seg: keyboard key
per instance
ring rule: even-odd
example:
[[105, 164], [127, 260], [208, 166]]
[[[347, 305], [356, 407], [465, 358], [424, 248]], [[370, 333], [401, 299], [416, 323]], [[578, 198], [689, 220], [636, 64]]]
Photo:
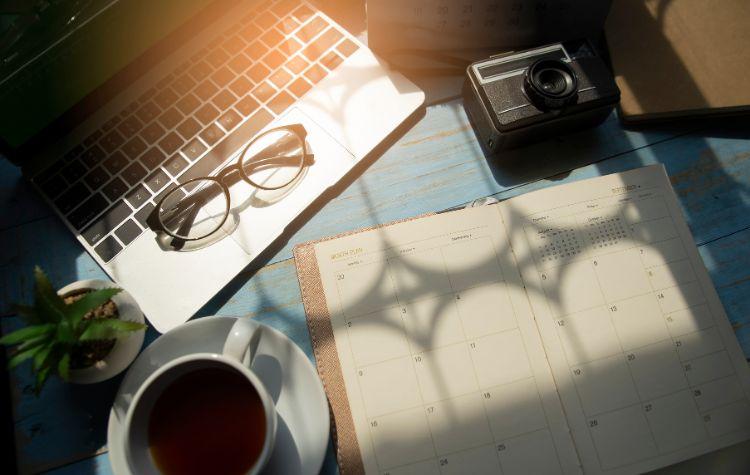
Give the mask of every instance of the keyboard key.
[[327, 71], [318, 64], [313, 64], [304, 74], [306, 78], [310, 80], [314, 84], [319, 82], [327, 75]]
[[201, 61], [208, 53], [209, 52], [208, 48], [203, 48], [193, 54], [190, 58], [193, 63]]
[[116, 174], [123, 170], [129, 161], [121, 151], [116, 151], [111, 153], [107, 159], [103, 163], [104, 168], [111, 174]]
[[184, 144], [184, 140], [175, 133], [174, 132], [170, 132], [159, 142], [159, 146], [168, 154], [172, 154], [177, 150]]
[[274, 5], [271, 9], [277, 16], [282, 17], [287, 15], [297, 6], [299, 2], [295, 0], [285, 0], [279, 2]]
[[103, 132], [99, 130], [95, 131], [86, 138], [83, 142], [84, 146], [86, 147], [90, 147], [102, 136]]
[[238, 36], [233, 36], [225, 41], [223, 45], [222, 45], [225, 50], [231, 55], [235, 55], [242, 50], [245, 46], [245, 42]]
[[124, 170], [121, 176], [128, 184], [132, 186], [139, 182], [142, 178], [146, 176], [147, 172], [138, 162], [134, 162]]
[[218, 92], [218, 88], [209, 80], [207, 79], [197, 86], [194, 92], [203, 102], [208, 101], [212, 96]]
[[103, 136], [99, 143], [102, 147], [107, 153], [111, 153], [121, 146], [125, 141], [121, 134], [116, 130], [111, 130], [110, 132]]
[[122, 249], [122, 246], [117, 242], [113, 236], [111, 236], [106, 239], [100, 244], [94, 248], [94, 250], [104, 262], [107, 262], [114, 258]]
[[253, 97], [257, 99], [259, 102], [263, 103], [269, 100], [277, 91], [266, 81], [263, 82], [251, 92]]
[[194, 136], [199, 132], [201, 128], [200, 124], [191, 117], [188, 117], [184, 122], [177, 127], [177, 131], [187, 140], [188, 140]]
[[255, 17], [255, 21], [262, 29], [266, 30], [271, 28], [276, 22], [276, 17], [269, 11], [265, 11]]
[[289, 82], [293, 78], [290, 74], [283, 69], [280, 69], [270, 77], [270, 81], [279, 89], [280, 89]]
[[280, 115], [289, 107], [295, 102], [295, 98], [285, 91], [281, 91], [281, 92], [268, 102], [268, 106], [275, 114]]
[[240, 53], [229, 61], [228, 66], [231, 70], [238, 74], [243, 72], [251, 65], [251, 61], [244, 54]]
[[102, 191], [107, 197], [111, 201], [115, 201], [122, 197], [127, 191], [128, 191], [129, 187], [120, 177], [116, 177], [103, 187]]
[[90, 195], [90, 191], [88, 189], [81, 181], [71, 187], [55, 200], [55, 204], [62, 214], [66, 214], [86, 199]]
[[122, 119], [121, 118], [121, 117], [116, 115], [108, 120], [103, 124], [102, 129], [103, 131], [107, 132], [111, 130], [119, 124]]
[[104, 159], [106, 155], [104, 151], [98, 146], [94, 145], [83, 153], [80, 158], [83, 162], [88, 168], [92, 168], [98, 165]]
[[330, 28], [311, 44], [303, 49], [302, 53], [308, 60], [313, 61], [317, 60], [321, 55], [340, 40], [343, 35], [334, 28]]
[[257, 61], [271, 49], [268, 47], [259, 40], [252, 43], [247, 49], [246, 47], [245, 53], [252, 59]]
[[136, 136], [128, 141], [122, 148], [123, 152], [131, 159], [135, 159], [142, 153], [147, 149], [147, 145], [140, 137]]
[[169, 178], [165, 172], [160, 169], [158, 169], [148, 177], [145, 182], [149, 189], [154, 193], [159, 191], [169, 182]]
[[110, 232], [116, 228], [131, 215], [132, 211], [124, 200], [120, 200], [109, 208], [105, 213], [100, 216], [89, 226], [81, 232], [82, 237], [91, 245], [94, 245]]
[[201, 81], [210, 75], [213, 71], [209, 64], [203, 61], [200, 61], [195, 64], [189, 69], [188, 74], [196, 81]]
[[247, 76], [256, 84], [260, 83], [269, 76], [271, 71], [263, 63], [257, 63], [247, 72]]
[[311, 40], [326, 28], [327, 24], [321, 17], [316, 16], [304, 25], [297, 31], [296, 35], [303, 43], [307, 43]]
[[82, 177], [86, 172], [86, 168], [80, 161], [80, 159], [76, 159], [76, 160], [67, 165], [61, 172], [62, 176], [66, 179], [68, 183], [72, 183]]
[[[227, 131], [231, 131], [235, 127], [238, 125], [241, 120], [241, 116], [232, 110], [229, 110], [223, 115], [218, 119], [218, 123]], [[252, 102], [252, 98], [245, 98], [248, 99]]]
[[151, 203], [148, 203], [142, 207], [139, 211], [135, 213], [134, 217], [137, 222], [141, 224], [144, 228], [148, 228], [148, 218], [155, 208], [155, 205]]
[[161, 90], [162, 89], [166, 88], [174, 79], [174, 75], [170, 73], [157, 82], [156, 87]]
[[136, 222], [130, 219], [118, 228], [115, 232], [115, 234], [125, 246], [131, 243], [134, 239], [140, 235], [142, 231]]
[[164, 167], [173, 177], [177, 177], [177, 175], [189, 165], [189, 162], [182, 157], [178, 153], [168, 159], [164, 165]]
[[139, 96], [138, 100], [140, 103], [144, 103], [150, 99], [156, 92], [156, 88], [153, 88], [153, 87], [143, 93]]
[[321, 58], [320, 62], [327, 68], [332, 71], [338, 67], [343, 61], [343, 58], [333, 51], [330, 51], [325, 55]]
[[190, 141], [187, 146], [182, 149], [182, 153], [190, 160], [194, 160], [204, 153], [208, 148], [204, 145], [196, 138]]
[[223, 151], [228, 150], [236, 150], [257, 134], [260, 130], [271, 122], [274, 117], [268, 112], [262, 109], [241, 124], [234, 133], [226, 135], [217, 145], [202, 158], [180, 176], [179, 182], [184, 183], [190, 179], [207, 176], [219, 166], [228, 158]]
[[303, 5], [295, 11], [291, 16], [300, 22], [303, 23], [313, 16], [314, 12], [307, 6]]
[[172, 106], [177, 101], [178, 97], [176, 93], [170, 88], [165, 88], [158, 93], [154, 98], [154, 102], [156, 102], [162, 110], [164, 110]]
[[109, 174], [101, 167], [97, 167], [84, 177], [84, 180], [89, 187], [93, 190], [95, 190], [102, 186], [109, 178]]
[[240, 97], [244, 96], [252, 87], [252, 83], [247, 79], [243, 76], [239, 76], [236, 80], [231, 83], [229, 87], [234, 94]]
[[278, 46], [285, 37], [275, 28], [271, 28], [262, 35], [260, 39], [268, 46], [271, 48]]
[[196, 108], [200, 106], [200, 102], [194, 94], [189, 94], [184, 97], [177, 102], [177, 108], [185, 115], [190, 115]]
[[135, 209], [137, 209], [143, 204], [150, 199], [152, 195], [146, 187], [142, 185], [138, 185], [134, 190], [127, 194], [126, 199], [129, 204]]
[[217, 70], [211, 77], [212, 81], [220, 87], [224, 87], [225, 86], [234, 79], [235, 75], [226, 67], [222, 67]]
[[290, 37], [280, 42], [278, 48], [281, 52], [287, 56], [291, 56], [302, 48], [302, 45], [298, 41], [291, 37]]
[[304, 78], [300, 77], [293, 82], [288, 86], [288, 90], [292, 92], [296, 96], [299, 98], [303, 96], [305, 93], [311, 89], [312, 85], [307, 81]]
[[183, 116], [176, 108], [172, 107], [165, 111], [157, 120], [167, 129], [171, 129], [175, 127], [183, 118]]
[[208, 103], [199, 108], [196, 112], [195, 115], [199, 121], [205, 125], [211, 122], [221, 114], [212, 104]]
[[248, 116], [258, 109], [259, 104], [256, 100], [249, 96], [246, 96], [238, 102], [235, 106], [243, 115]]
[[189, 92], [195, 85], [195, 81], [193, 81], [190, 77], [186, 75], [182, 75], [173, 82], [172, 86], [179, 96], [183, 96]]
[[68, 220], [75, 229], [80, 230], [89, 222], [106, 209], [109, 203], [100, 192], [92, 196], [68, 215]]
[[281, 66], [285, 62], [286, 58], [277, 50], [272, 50], [263, 58], [263, 62], [273, 70], [274, 70]]
[[80, 144], [75, 146], [72, 150], [65, 154], [64, 159], [65, 162], [69, 162], [73, 160], [73, 159], [81, 154], [84, 150], [84, 146]]
[[352, 54], [359, 49], [358, 45], [349, 39], [345, 39], [342, 43], [338, 45], [336, 49], [345, 57], [349, 57]]
[[212, 48], [212, 51], [206, 56], [206, 60], [215, 68], [219, 68], [222, 65], [229, 59], [229, 55], [223, 50], [219, 48]]
[[124, 118], [132, 114], [139, 108], [139, 103], [136, 101], [132, 101], [126, 108], [121, 111], [120, 115]]
[[224, 133], [219, 127], [214, 124], [210, 124], [200, 135], [200, 136], [208, 145], [212, 145], [216, 143], [224, 134]]
[[136, 112], [136, 116], [144, 123], [148, 123], [159, 115], [160, 111], [158, 107], [152, 102], [147, 102]]
[[158, 147], [153, 147], [150, 149], [140, 157], [140, 161], [143, 163], [147, 170], [154, 170], [165, 160], [166, 156]]
[[310, 64], [299, 55], [297, 55], [289, 60], [285, 65], [288, 70], [295, 74], [299, 74]]
[[219, 109], [223, 111], [228, 109], [237, 99], [230, 91], [224, 89], [214, 96], [212, 103]]
[[143, 126], [141, 122], [135, 116], [131, 116], [123, 120], [117, 128], [124, 137], [131, 137], [137, 133]]
[[238, 33], [243, 39], [249, 43], [253, 41], [259, 37], [262, 31], [254, 25], [250, 23], [241, 29]]
[[59, 175], [55, 175], [49, 179], [40, 186], [41, 189], [45, 194], [48, 198], [53, 199], [61, 193], [67, 188], [67, 184], [63, 178]]
[[141, 131], [141, 135], [147, 144], [154, 144], [164, 135], [165, 131], [163, 127], [156, 122], [153, 122]]

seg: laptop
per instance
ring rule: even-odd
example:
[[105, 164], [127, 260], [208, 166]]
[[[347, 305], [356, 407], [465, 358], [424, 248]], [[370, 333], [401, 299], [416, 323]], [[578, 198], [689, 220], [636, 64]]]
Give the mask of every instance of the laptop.
[[[313, 5], [304, 1], [172, 0], [166, 1], [115, 0], [107, 2], [52, 2], [46, 11], [35, 12], [26, 31], [12, 27], [20, 40], [13, 46], [13, 35], [3, 35], [0, 89], [0, 151], [16, 164], [100, 266], [136, 299], [151, 324], [162, 333], [184, 322], [284, 232], [287, 225], [421, 107], [425, 96], [415, 85], [383, 63], [368, 48]], [[209, 176], [236, 160], [246, 144], [263, 131], [288, 125], [305, 128], [307, 146], [314, 159], [294, 186], [279, 200], [244, 199], [235, 227], [222, 239], [199, 247], [168, 247], [148, 223], [162, 197], [176, 185], [198, 177]]]

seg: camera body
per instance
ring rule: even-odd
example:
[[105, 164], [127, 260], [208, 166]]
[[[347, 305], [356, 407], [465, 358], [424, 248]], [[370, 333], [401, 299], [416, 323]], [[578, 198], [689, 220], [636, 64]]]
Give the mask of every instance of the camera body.
[[463, 91], [465, 109], [484, 150], [490, 153], [545, 139], [557, 135], [597, 125], [605, 120], [619, 101], [620, 92], [607, 65], [586, 40], [576, 40], [495, 56], [469, 65]]

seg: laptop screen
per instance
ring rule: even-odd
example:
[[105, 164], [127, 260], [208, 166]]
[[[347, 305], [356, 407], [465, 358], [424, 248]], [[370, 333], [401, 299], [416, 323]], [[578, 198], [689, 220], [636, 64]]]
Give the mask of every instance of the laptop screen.
[[4, 142], [5, 148], [17, 149], [35, 136], [162, 39], [192, 18], [214, 0], [17, 0], [8, 2], [0, 2], [0, 112], [0, 142]]

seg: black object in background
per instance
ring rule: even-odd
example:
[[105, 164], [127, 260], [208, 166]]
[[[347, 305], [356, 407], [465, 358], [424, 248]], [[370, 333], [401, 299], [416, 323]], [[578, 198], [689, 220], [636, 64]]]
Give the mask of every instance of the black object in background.
[[536, 48], [494, 57], [471, 64], [467, 69], [463, 90], [464, 105], [470, 120], [485, 152], [491, 154], [499, 150], [543, 140], [549, 137], [597, 125], [605, 120], [619, 100], [620, 94], [610, 70], [588, 41], [580, 40], [563, 43], [557, 43]]

